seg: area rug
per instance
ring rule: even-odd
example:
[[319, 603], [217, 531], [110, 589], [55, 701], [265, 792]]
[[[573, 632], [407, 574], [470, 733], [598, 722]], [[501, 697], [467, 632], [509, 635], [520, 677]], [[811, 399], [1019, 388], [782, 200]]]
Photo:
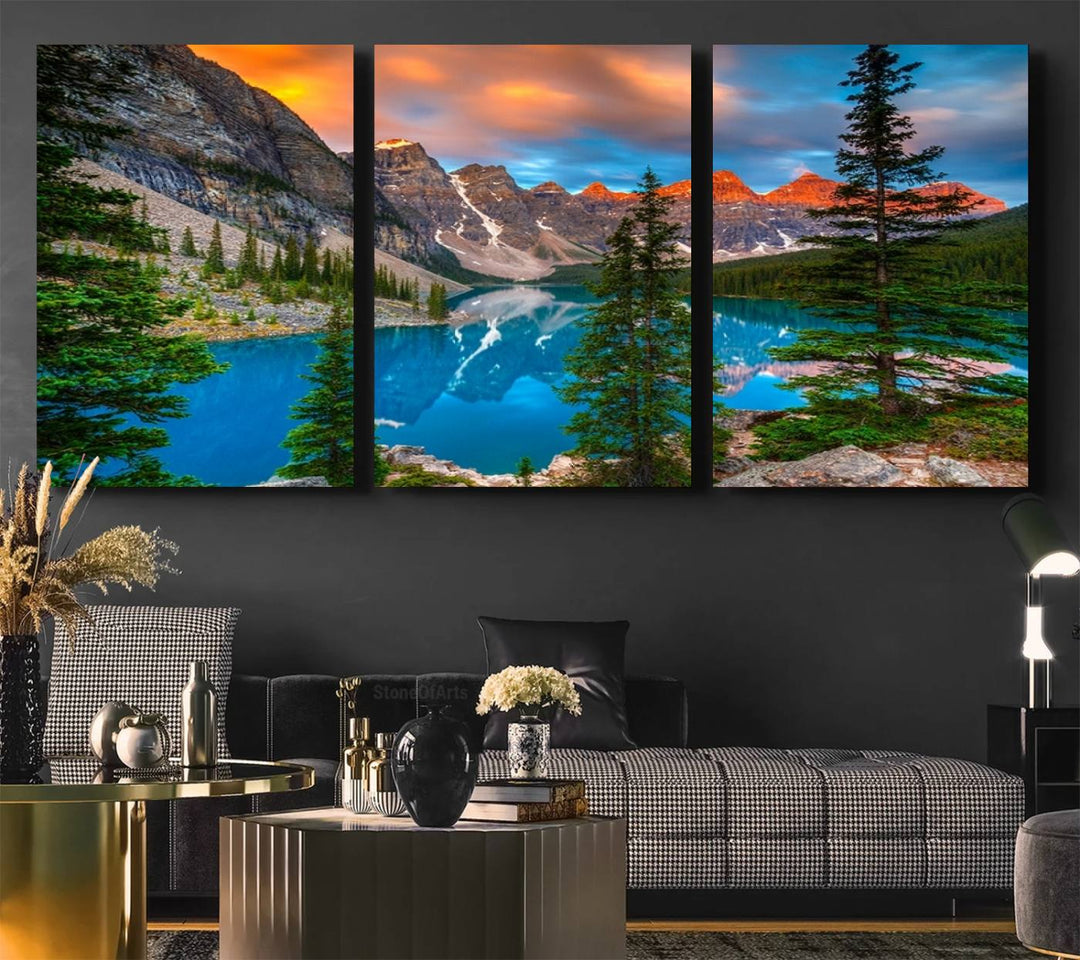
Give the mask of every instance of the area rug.
[[[685, 933], [635, 931], [627, 933], [627, 960], [798, 960], [981, 960], [1029, 959], [1032, 955], [1020, 945], [1011, 933], [738, 933], [699, 932]], [[217, 933], [200, 931], [184, 932], [151, 932], [148, 936], [148, 960], [218, 960]]]
[[1033, 955], [1020, 945], [1013, 933], [736, 933], [702, 932], [683, 933], [635, 931], [627, 933], [627, 960], [758, 960], [912, 960], [960, 960], [1029, 958]]

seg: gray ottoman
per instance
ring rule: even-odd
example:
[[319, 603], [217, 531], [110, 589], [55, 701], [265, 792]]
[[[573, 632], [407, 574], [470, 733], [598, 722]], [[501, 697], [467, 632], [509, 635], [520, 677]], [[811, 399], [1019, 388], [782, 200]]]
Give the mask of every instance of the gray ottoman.
[[1015, 912], [1018, 939], [1031, 950], [1063, 957], [1080, 957], [1080, 809], [1039, 814], [1026, 821], [1019, 830], [1015, 853]]

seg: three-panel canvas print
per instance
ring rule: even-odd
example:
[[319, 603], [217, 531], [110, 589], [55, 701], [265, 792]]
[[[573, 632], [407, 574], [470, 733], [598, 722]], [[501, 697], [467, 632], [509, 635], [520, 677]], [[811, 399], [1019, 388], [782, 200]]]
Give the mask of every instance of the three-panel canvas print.
[[[115, 486], [356, 487], [372, 466], [375, 485], [394, 488], [689, 487], [695, 458], [707, 457], [715, 487], [1023, 487], [1027, 485], [1027, 48], [1021, 45], [718, 45], [713, 49], [712, 237], [691, 237], [691, 49], [689, 45], [376, 45], [374, 55], [372, 168], [354, 163], [352, 45], [39, 46], [38, 51], [38, 455], [65, 476], [96, 455], [101, 483]], [[692, 255], [704, 270], [712, 261], [712, 360], [691, 354], [692, 332], [705, 307], [690, 301]], [[373, 253], [354, 263], [355, 234], [373, 227]], [[371, 346], [372, 369], [354, 364], [354, 337]], [[353, 304], [354, 281], [367, 276], [373, 297]], [[700, 416], [711, 367], [712, 422]], [[373, 410], [374, 423], [356, 422], [356, 410]]]

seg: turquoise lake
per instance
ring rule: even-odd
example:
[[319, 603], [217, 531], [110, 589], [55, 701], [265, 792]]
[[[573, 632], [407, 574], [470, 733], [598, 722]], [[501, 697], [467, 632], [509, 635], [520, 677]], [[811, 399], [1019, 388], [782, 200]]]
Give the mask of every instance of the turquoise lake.
[[[576, 286], [512, 286], [477, 289], [450, 302], [476, 319], [463, 325], [386, 328], [375, 331], [375, 430], [380, 443], [420, 445], [434, 455], [488, 473], [510, 472], [525, 454], [540, 468], [569, 447], [571, 439], [562, 429], [573, 412], [558, 399], [553, 388], [563, 382], [562, 358], [578, 341], [580, 319], [595, 300], [584, 288]], [[801, 329], [830, 325], [788, 302], [716, 297], [714, 304], [714, 357], [722, 363], [723, 400], [732, 408], [766, 410], [800, 406], [804, 401], [798, 393], [780, 388], [789, 376], [810, 372], [811, 365], [776, 362], [769, 357], [768, 348], [792, 343]], [[1026, 375], [1026, 357], [1012, 357], [1010, 371]]]
[[169, 433], [171, 445], [155, 450], [165, 469], [177, 475], [190, 474], [206, 483], [224, 486], [244, 486], [265, 481], [290, 460], [288, 451], [279, 445], [290, 429], [298, 423], [289, 417], [290, 407], [312, 387], [300, 376], [308, 371], [318, 352], [315, 334], [211, 343], [208, 348], [217, 360], [231, 364], [228, 370], [193, 384], [177, 386], [173, 392], [188, 399], [188, 418], [160, 423]]
[[451, 308], [466, 311], [474, 320], [460, 325], [384, 328], [375, 330], [375, 431], [380, 443], [420, 445], [434, 455], [486, 473], [512, 472], [520, 458], [527, 455], [539, 470], [571, 445], [571, 439], [562, 429], [573, 411], [557, 398], [553, 388], [564, 382], [563, 357], [578, 341], [581, 320], [588, 305], [597, 302], [584, 288], [575, 286], [512, 286], [475, 289], [450, 301]]
[[[572, 444], [563, 428], [573, 411], [557, 398], [553, 388], [564, 381], [563, 358], [578, 341], [581, 320], [595, 299], [580, 286], [501, 286], [476, 289], [452, 300], [450, 305], [471, 315], [465, 324], [377, 329], [374, 335], [376, 435], [381, 443], [422, 445], [431, 454], [486, 473], [510, 472], [526, 454], [539, 469]], [[168, 471], [222, 486], [241, 486], [265, 481], [289, 460], [280, 442], [295, 424], [288, 410], [310, 387], [302, 378], [318, 353], [315, 336], [294, 336], [209, 344], [214, 357], [230, 364], [230, 370], [174, 391], [189, 399], [189, 418], [164, 423], [172, 445], [155, 451]], [[782, 301], [716, 298], [713, 305], [715, 358], [722, 362], [723, 401], [732, 408], [764, 410], [798, 406], [802, 401], [798, 393], [779, 388], [795, 372], [811, 372], [806, 365], [775, 362], [767, 355], [770, 347], [792, 343], [801, 328], [827, 326], [821, 319]], [[1027, 357], [1010, 357], [1009, 371], [1027, 376]]]
[[[768, 353], [770, 348], [794, 344], [800, 330], [812, 328], [842, 329], [844, 325], [827, 321], [786, 301], [733, 298], [713, 298], [713, 343], [715, 359], [724, 365], [718, 377], [724, 389], [720, 399], [732, 409], [773, 410], [801, 406], [806, 402], [798, 391], [781, 388], [790, 376], [815, 373], [820, 367], [812, 363], [792, 363], [773, 360]], [[1027, 377], [1027, 354], [1008, 356], [1008, 362], [995, 370]], [[1026, 313], [1001, 313], [1017, 323], [1026, 322]]]

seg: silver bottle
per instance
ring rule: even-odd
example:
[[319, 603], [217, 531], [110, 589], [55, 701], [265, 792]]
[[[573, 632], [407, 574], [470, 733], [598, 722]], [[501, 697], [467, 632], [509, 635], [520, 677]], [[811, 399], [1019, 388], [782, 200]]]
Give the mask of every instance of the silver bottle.
[[217, 755], [216, 691], [208, 678], [208, 664], [202, 660], [190, 663], [189, 681], [182, 692], [182, 731], [181, 762], [183, 767], [210, 767], [216, 765]]

